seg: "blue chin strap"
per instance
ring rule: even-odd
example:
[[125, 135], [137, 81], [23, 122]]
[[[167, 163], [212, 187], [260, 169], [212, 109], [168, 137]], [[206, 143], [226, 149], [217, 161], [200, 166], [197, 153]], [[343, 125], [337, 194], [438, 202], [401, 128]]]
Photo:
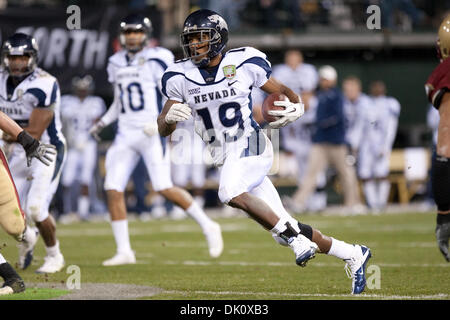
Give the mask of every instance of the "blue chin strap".
[[200, 68], [204, 68], [207, 67], [210, 62], [210, 57], [206, 57], [204, 58], [197, 62], [198, 61], [193, 60], [194, 64], [198, 67]]

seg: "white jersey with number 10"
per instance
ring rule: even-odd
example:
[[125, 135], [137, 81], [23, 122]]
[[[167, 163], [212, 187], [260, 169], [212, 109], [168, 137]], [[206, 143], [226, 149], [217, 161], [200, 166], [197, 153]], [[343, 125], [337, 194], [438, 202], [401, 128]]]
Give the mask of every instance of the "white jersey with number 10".
[[159, 86], [161, 78], [165, 70], [174, 60], [174, 56], [169, 50], [159, 47], [154, 48], [145, 48], [130, 58], [126, 50], [120, 51], [110, 57], [107, 69], [108, 73], [108, 79], [114, 86], [114, 92], [116, 104], [114, 107], [118, 108], [119, 131], [128, 128], [142, 128], [148, 123], [156, 120], [161, 110], [165, 99], [161, 94]]

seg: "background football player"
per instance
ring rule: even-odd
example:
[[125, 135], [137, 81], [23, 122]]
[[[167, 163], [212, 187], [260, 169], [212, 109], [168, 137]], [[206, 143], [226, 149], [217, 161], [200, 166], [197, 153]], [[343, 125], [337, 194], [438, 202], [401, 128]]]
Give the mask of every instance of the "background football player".
[[[300, 119], [289, 126], [283, 127], [280, 130], [282, 146], [285, 150], [293, 155], [296, 159], [298, 171], [297, 181], [298, 187], [292, 198], [295, 198], [301, 187], [307, 172], [308, 157], [311, 150], [313, 128], [316, 118], [317, 101], [314, 96], [314, 92], [318, 85], [319, 78], [316, 68], [312, 65], [304, 62], [302, 53], [297, 50], [288, 50], [285, 54], [284, 63], [273, 67], [273, 72], [272, 76], [277, 80], [293, 90], [296, 93], [301, 95], [303, 101], [308, 108]], [[325, 208], [327, 203], [327, 196], [325, 191], [326, 181], [325, 171], [318, 175], [316, 191], [309, 198], [307, 204], [307, 210], [312, 211], [319, 211]], [[292, 204], [292, 199], [285, 198], [287, 204]]]
[[249, 97], [253, 86], [259, 87], [267, 93], [281, 92], [287, 96], [290, 101], [275, 101], [275, 106], [283, 106], [285, 110], [272, 110], [268, 112], [279, 119], [268, 124], [273, 128], [280, 128], [298, 119], [305, 112], [299, 96], [290, 89], [271, 78], [271, 66], [264, 53], [252, 47], [243, 47], [223, 52], [228, 40], [228, 27], [226, 21], [214, 11], [202, 9], [192, 13], [186, 18], [181, 36], [182, 48], [187, 59], [178, 61], [167, 69], [162, 79], [162, 92], [169, 98], [158, 118], [158, 130], [165, 137], [174, 131], [178, 122], [188, 120], [194, 113], [195, 129], [207, 145], [215, 164], [220, 169], [220, 180], [218, 194], [221, 202], [244, 211], [264, 228], [272, 233], [277, 242], [290, 247], [294, 252], [297, 265], [304, 266], [315, 254], [317, 249], [347, 261], [352, 279], [352, 293], [358, 294], [365, 289], [365, 266], [371, 255], [367, 247], [348, 244], [323, 235], [317, 230], [294, 219], [284, 208], [277, 191], [267, 175], [272, 166], [273, 158], [273, 148], [271, 142], [253, 119]]
[[362, 180], [366, 201], [368, 205], [374, 212], [378, 212], [385, 208], [387, 204], [390, 188], [390, 183], [388, 179], [390, 157], [395, 137], [397, 132], [398, 122], [401, 107], [398, 101], [393, 97], [386, 96], [386, 88], [384, 83], [380, 81], [374, 81], [370, 86], [370, 106], [365, 109], [365, 117], [363, 128], [365, 138], [359, 149], [359, 164], [358, 166], [359, 176]]
[[173, 63], [174, 57], [170, 51], [161, 47], [150, 48], [146, 45], [151, 35], [152, 26], [149, 18], [134, 14], [123, 19], [120, 24], [120, 41], [123, 49], [110, 57], [107, 69], [109, 80], [114, 86], [115, 97], [112, 105], [108, 111], [90, 131], [96, 135], [102, 128], [118, 118], [118, 130], [114, 142], [107, 152], [105, 165], [106, 169], [105, 187], [107, 194], [109, 211], [111, 216], [113, 233], [117, 244], [117, 255], [103, 262], [103, 266], [109, 266], [135, 263], [135, 255], [131, 248], [129, 238], [127, 216], [124, 197], [124, 191], [132, 171], [135, 167], [141, 154], [147, 168], [154, 190], [162, 194], [165, 198], [184, 209], [201, 227], [208, 243], [210, 256], [217, 257], [222, 253], [223, 245], [220, 226], [208, 217], [187, 191], [173, 186], [170, 171], [170, 153], [165, 139], [158, 134], [157, 117], [162, 108], [163, 100], [159, 87], [161, 78], [168, 65]]
[[450, 261], [450, 257], [448, 248], [450, 235], [450, 92], [450, 31], [449, 27], [450, 21], [450, 15], [446, 15], [438, 30], [438, 39], [437, 43], [438, 55], [441, 63], [436, 67], [429, 77], [425, 86], [428, 99], [439, 112], [440, 118], [438, 128], [436, 154], [433, 158], [432, 183], [432, 190], [437, 209], [436, 237], [439, 249], [447, 261]]
[[350, 160], [356, 162], [358, 157], [358, 151], [362, 143], [364, 122], [364, 117], [371, 102], [370, 98], [366, 94], [362, 92], [362, 87], [361, 80], [355, 76], [348, 76], [343, 80], [342, 87], [345, 99], [344, 100], [344, 111], [346, 119], [346, 139], [350, 149], [350, 155], [354, 158]]
[[[203, 208], [205, 202], [203, 189], [206, 178], [206, 165], [203, 158], [205, 145], [202, 139], [195, 133], [193, 120], [183, 122], [171, 136], [171, 140], [173, 148], [171, 149], [172, 155], [172, 178], [175, 185], [184, 188], [190, 183], [192, 187], [192, 193], [196, 202]], [[175, 205], [171, 212], [171, 218], [178, 219], [186, 217], [184, 210]], [[192, 147], [185, 147], [190, 144]]]
[[[4, 107], [4, 111], [21, 126], [33, 137], [45, 143], [55, 145], [57, 154], [56, 160], [48, 166], [40, 162], [33, 161], [29, 168], [24, 161], [26, 154], [22, 147], [14, 143], [9, 147], [8, 158], [12, 175], [14, 179], [24, 211], [35, 223], [44, 241], [47, 254], [44, 263], [36, 272], [41, 273], [52, 273], [60, 271], [64, 265], [64, 258], [60, 251], [59, 242], [56, 237], [56, 226], [53, 218], [49, 214], [49, 205], [56, 190], [65, 156], [65, 139], [61, 132], [60, 109], [60, 92], [57, 80], [47, 72], [37, 67], [38, 46], [34, 38], [22, 33], [16, 33], [5, 41], [2, 48], [2, 57], [3, 69], [0, 73], [0, 94]], [[32, 228], [27, 228], [24, 236], [24, 240], [19, 247], [19, 266], [24, 269], [30, 265], [34, 246], [37, 240], [37, 235]]]
[[85, 75], [81, 77], [77, 76], [72, 79], [72, 84], [73, 94], [65, 95], [61, 96], [61, 114], [63, 125], [64, 133], [67, 139], [68, 146], [67, 159], [63, 172], [61, 180], [64, 191], [64, 204], [66, 213], [71, 212], [71, 196], [73, 191], [71, 187], [77, 178], [80, 182], [81, 186], [77, 203], [77, 209], [78, 215], [81, 220], [85, 220], [88, 218], [90, 203], [89, 187], [92, 183], [97, 162], [97, 141], [89, 134], [89, 130], [92, 126], [101, 116], [106, 110], [105, 104], [102, 98], [97, 96], [92, 95], [94, 88], [94, 83], [93, 78], [89, 75]]

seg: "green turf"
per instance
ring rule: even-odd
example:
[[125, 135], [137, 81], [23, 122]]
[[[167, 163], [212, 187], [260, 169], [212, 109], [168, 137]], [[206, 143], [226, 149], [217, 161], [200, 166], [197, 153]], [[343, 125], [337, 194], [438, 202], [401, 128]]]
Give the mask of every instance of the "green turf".
[[[109, 223], [81, 223], [70, 225], [58, 225], [57, 233], [67, 265], [78, 265], [81, 270], [81, 283], [126, 283], [156, 287], [163, 290], [160, 294], [143, 298], [154, 299], [411, 299], [450, 299], [450, 263], [445, 262], [437, 248], [434, 235], [435, 213], [409, 213], [344, 217], [330, 216], [307, 216], [297, 217], [304, 223], [310, 224], [327, 235], [352, 243], [365, 244], [371, 248], [373, 255], [368, 267], [373, 265], [381, 270], [380, 289], [366, 289], [365, 294], [356, 297], [350, 296], [351, 284], [344, 271], [344, 262], [333, 257], [320, 254], [303, 269], [295, 265], [293, 252], [288, 248], [280, 247], [265, 230], [248, 218], [225, 218], [216, 220], [222, 225], [225, 245], [224, 254], [217, 260], [209, 258], [205, 241], [199, 227], [192, 220], [172, 221], [129, 222], [132, 246], [136, 253], [138, 264], [105, 268], [100, 263], [114, 254], [115, 244]], [[26, 282], [64, 283], [70, 275], [64, 270], [57, 274], [44, 276], [33, 273], [43, 262], [44, 252], [43, 243], [40, 239], [36, 248], [35, 259], [29, 269], [20, 272]], [[14, 241], [3, 233], [0, 236], [0, 246], [5, 243], [2, 253], [11, 261], [17, 261], [17, 251]]]
[[69, 293], [69, 290], [64, 290], [48, 288], [27, 288], [24, 292], [12, 295], [0, 296], [0, 300], [45, 300], [59, 297]]

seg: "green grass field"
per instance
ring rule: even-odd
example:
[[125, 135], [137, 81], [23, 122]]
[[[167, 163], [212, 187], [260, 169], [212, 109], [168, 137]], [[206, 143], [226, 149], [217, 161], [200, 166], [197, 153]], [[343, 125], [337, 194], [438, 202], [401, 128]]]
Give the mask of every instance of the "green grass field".
[[[81, 272], [81, 284], [131, 284], [156, 288], [155, 293], [132, 298], [145, 299], [194, 299], [198, 300], [207, 299], [280, 299], [284, 300], [309, 299], [450, 299], [450, 263], [446, 262], [438, 251], [434, 236], [435, 213], [409, 213], [344, 217], [338, 216], [309, 216], [297, 217], [303, 222], [320, 229], [323, 233], [351, 243], [360, 243], [371, 247], [373, 256], [369, 263], [370, 271], [379, 268], [379, 288], [367, 289], [361, 296], [350, 296], [351, 284], [344, 271], [344, 262], [330, 256], [320, 254], [303, 269], [295, 265], [293, 252], [288, 248], [280, 247], [265, 230], [248, 218], [225, 218], [215, 219], [222, 225], [225, 248], [221, 258], [214, 260], [209, 257], [205, 240], [197, 224], [191, 220], [174, 221], [164, 220], [145, 222], [129, 222], [132, 246], [136, 253], [137, 264], [106, 268], [101, 266], [102, 261], [112, 256], [115, 251], [115, 244], [109, 223], [78, 223], [70, 225], [58, 225], [57, 233], [67, 265], [78, 265]], [[66, 273], [66, 268], [60, 273], [46, 276], [34, 274], [35, 270], [42, 264], [45, 253], [41, 238], [35, 249], [35, 259], [29, 269], [20, 272], [27, 284], [44, 283], [63, 285], [71, 274]], [[45, 299], [63, 295], [71, 290], [59, 288], [44, 290], [29, 285], [25, 293], [3, 298], [12, 299]], [[0, 238], [1, 251], [10, 262], [18, 261], [16, 243], [2, 231]], [[376, 272], [368, 275], [370, 284], [375, 285]]]

